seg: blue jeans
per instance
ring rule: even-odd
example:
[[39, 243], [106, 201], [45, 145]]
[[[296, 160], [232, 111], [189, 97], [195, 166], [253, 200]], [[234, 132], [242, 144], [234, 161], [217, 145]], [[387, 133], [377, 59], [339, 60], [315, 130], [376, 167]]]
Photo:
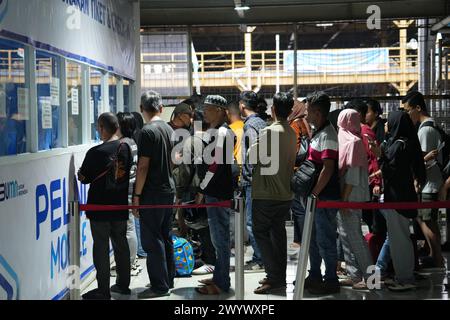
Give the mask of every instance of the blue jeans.
[[[230, 270], [230, 258], [231, 254], [230, 247], [230, 209], [224, 208], [210, 207], [212, 208], [207, 208], [208, 220], [211, 238], [216, 254], [216, 262], [213, 277], [213, 281], [217, 287], [226, 292], [230, 289], [230, 278], [229, 274]], [[212, 203], [222, 201], [216, 198], [205, 195], [205, 203]]]
[[390, 249], [389, 238], [386, 234], [386, 238], [378, 257], [377, 261], [376, 262], [376, 268], [379, 269], [382, 276], [385, 275], [388, 269], [389, 264], [391, 261]]
[[147, 255], [142, 246], [141, 240], [140, 229], [140, 220], [139, 218], [135, 218], [134, 220], [138, 246], [137, 252], [138, 256], [142, 257], [146, 257]]
[[298, 195], [295, 195], [293, 200], [292, 203], [291, 209], [293, 217], [294, 223], [294, 242], [297, 243], [301, 244], [305, 219], [305, 209], [301, 203], [301, 202]]
[[[147, 255], [146, 264], [152, 290], [157, 293], [166, 293], [174, 286], [175, 268], [173, 245], [171, 234], [171, 230], [173, 218], [173, 209], [147, 209], [140, 210], [141, 228], [141, 237], [142, 245]], [[166, 204], [173, 205], [174, 201], [174, 194], [154, 194], [148, 195], [145, 192], [141, 198], [141, 204], [146, 205]]]
[[253, 221], [252, 204], [252, 200], [251, 193], [252, 195], [252, 190], [251, 186], [246, 186], [244, 187], [245, 191], [245, 198], [246, 220], [246, 224], [250, 242], [254, 252], [253, 254], [252, 261], [257, 263], [261, 265], [263, 264], [260, 250], [256, 242], [255, 237], [253, 231]]
[[[339, 281], [336, 273], [337, 261], [337, 249], [336, 244], [337, 224], [337, 220], [336, 218], [338, 209], [316, 209], [314, 222], [311, 237], [311, 242], [309, 252], [311, 270], [310, 268], [309, 273], [311, 279], [322, 280], [321, 266], [322, 260], [324, 260], [326, 269], [324, 280], [331, 283]], [[331, 199], [325, 199], [321, 198], [321, 200], [333, 200]]]

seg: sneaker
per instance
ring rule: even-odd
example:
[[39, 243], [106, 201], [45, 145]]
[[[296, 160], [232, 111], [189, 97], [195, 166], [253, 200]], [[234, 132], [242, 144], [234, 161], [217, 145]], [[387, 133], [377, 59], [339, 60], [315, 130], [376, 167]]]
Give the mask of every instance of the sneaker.
[[124, 295], [129, 295], [131, 294], [131, 290], [128, 288], [122, 288], [115, 284], [110, 289], [110, 291], [116, 293]]
[[163, 292], [165, 293], [159, 292], [155, 292], [151, 288], [147, 289], [142, 292], [138, 293], [137, 297], [139, 298], [137, 299], [147, 299], [158, 298], [163, 297], [170, 296], [170, 292]]
[[313, 286], [307, 289], [310, 294], [317, 295], [326, 295], [335, 294], [340, 292], [340, 287], [339, 282], [333, 282], [333, 283], [324, 281], [321, 284], [317, 286]]
[[214, 272], [215, 266], [206, 264], [202, 266], [194, 270], [193, 270], [192, 274], [195, 275], [201, 275], [212, 274]]
[[263, 265], [253, 261], [249, 261], [244, 267], [244, 272], [250, 273], [253, 272], [264, 272], [264, 270], [265, 270]]
[[[235, 257], [236, 250], [234, 249], [236, 248], [231, 248], [231, 256], [234, 257]], [[242, 251], [244, 251], [244, 255], [247, 251], [247, 246], [244, 246], [244, 250]]]
[[403, 284], [396, 282], [394, 284], [387, 286], [388, 289], [392, 291], [399, 292], [403, 292], [412, 290], [416, 289], [416, 285], [414, 284]]
[[99, 289], [94, 289], [82, 295], [82, 299], [85, 300], [111, 300], [111, 295], [100, 292]]

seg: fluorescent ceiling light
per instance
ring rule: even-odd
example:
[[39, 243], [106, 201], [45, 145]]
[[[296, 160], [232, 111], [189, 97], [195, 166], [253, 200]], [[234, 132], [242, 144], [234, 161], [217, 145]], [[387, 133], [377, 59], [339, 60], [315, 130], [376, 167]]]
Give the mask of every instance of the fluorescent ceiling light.
[[318, 27], [329, 27], [333, 26], [333, 23], [320, 23], [315, 25]]
[[243, 11], [250, 10], [250, 7], [248, 6], [236, 6], [234, 9], [234, 10], [239, 11]]

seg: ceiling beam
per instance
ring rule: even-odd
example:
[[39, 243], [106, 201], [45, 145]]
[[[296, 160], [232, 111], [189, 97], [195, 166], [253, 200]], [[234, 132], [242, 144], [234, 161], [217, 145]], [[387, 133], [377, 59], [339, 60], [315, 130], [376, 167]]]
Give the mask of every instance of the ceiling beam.
[[149, 1], [141, 0], [141, 18], [143, 26], [158, 25], [202, 25], [225, 24], [251, 24], [326, 21], [338, 21], [365, 20], [371, 15], [367, 13], [368, 5], [378, 5], [381, 10], [381, 19], [393, 19], [435, 17], [445, 17], [450, 15], [450, 0], [376, 0], [368, 1], [364, 0], [352, 1], [323, 0], [317, 1], [273, 1], [271, 5], [266, 1], [260, 1], [256, 0], [252, 2], [250, 10], [246, 11], [244, 18], [239, 17], [234, 9], [236, 0], [227, 2], [221, 1], [210, 1], [194, 2], [193, 7], [188, 7], [185, 1], [155, 1]]

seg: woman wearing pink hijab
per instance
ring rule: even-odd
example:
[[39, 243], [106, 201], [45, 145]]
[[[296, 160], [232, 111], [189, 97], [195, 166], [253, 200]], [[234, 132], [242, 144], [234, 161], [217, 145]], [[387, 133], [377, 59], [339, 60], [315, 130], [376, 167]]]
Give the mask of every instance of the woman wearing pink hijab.
[[[341, 195], [342, 201], [359, 202], [366, 202], [370, 200], [369, 187], [367, 154], [362, 140], [361, 131], [360, 115], [357, 111], [350, 109], [346, 109], [341, 112], [338, 118], [339, 164], [339, 170], [341, 185]], [[347, 272], [349, 279], [343, 281], [340, 285], [350, 285], [356, 290], [367, 290], [366, 281], [368, 277], [368, 267], [374, 264], [368, 247], [363, 237], [361, 224], [362, 214], [361, 210], [346, 209], [339, 211], [337, 218], [338, 224], [338, 230], [343, 246]]]

